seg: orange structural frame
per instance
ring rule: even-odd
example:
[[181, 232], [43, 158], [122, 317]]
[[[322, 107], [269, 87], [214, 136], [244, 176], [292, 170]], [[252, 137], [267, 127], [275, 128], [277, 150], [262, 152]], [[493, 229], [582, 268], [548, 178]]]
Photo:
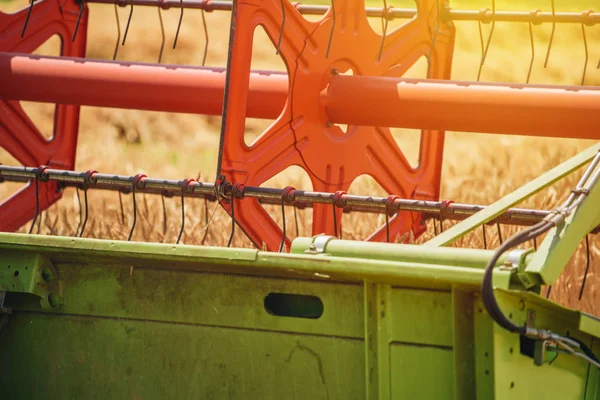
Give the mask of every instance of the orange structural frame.
[[[429, 78], [450, 79], [454, 40], [454, 27], [441, 21], [438, 8], [442, 2], [435, 0], [419, 0], [417, 16], [386, 36], [380, 56], [382, 37], [372, 29], [367, 19], [364, 0], [334, 0], [333, 6], [318, 23], [307, 21], [288, 0], [248, 0], [235, 2], [233, 12], [229, 79], [225, 104], [223, 158], [220, 173], [223, 180], [257, 186], [291, 166], [300, 166], [309, 174], [314, 190], [326, 192], [346, 191], [355, 179], [362, 175], [370, 175], [388, 192], [407, 198], [430, 200], [438, 199], [444, 139], [444, 131], [422, 131], [419, 167], [412, 168], [387, 127], [350, 126], [346, 132], [328, 120], [326, 96], [321, 96], [334, 76], [352, 70], [353, 75], [400, 77], [424, 55], [429, 59]], [[289, 91], [283, 111], [273, 124], [250, 146], [245, 143], [244, 134], [254, 31], [259, 25], [263, 27], [276, 48], [279, 42], [279, 50], [287, 68], [289, 79]], [[256, 246], [277, 250], [282, 239], [282, 230], [255, 199], [234, 199], [234, 218]], [[341, 209], [337, 209], [335, 218], [331, 205], [315, 204], [313, 211], [313, 234], [332, 234], [340, 232]], [[425, 230], [419, 214], [403, 212], [389, 221], [392, 238], [412, 230], [416, 237]], [[367, 240], [386, 241], [386, 229], [384, 225]], [[231, 205], [223, 200], [222, 205], [231, 213]]]
[[[17, 160], [25, 166], [36, 167], [45, 165], [55, 169], [74, 169], [79, 119], [79, 106], [58, 104], [56, 107], [52, 139], [47, 140], [23, 110], [19, 102], [10, 100], [0, 100], [0, 146], [6, 150]], [[0, 13], [0, 52], [23, 53], [31, 53], [54, 35], [59, 36], [62, 44], [61, 55], [75, 57], [84, 57], [87, 31], [88, 9], [84, 7], [77, 34], [73, 42], [73, 37], [81, 6], [72, 1], [44, 0], [35, 4], [31, 12], [24, 35], [21, 38], [29, 9], [28, 7], [14, 14]], [[14, 231], [33, 218], [37, 209], [44, 210], [60, 198], [61, 194], [55, 182], [49, 182], [39, 186], [38, 196], [36, 205], [35, 185], [29, 185], [0, 204], [0, 231]]]

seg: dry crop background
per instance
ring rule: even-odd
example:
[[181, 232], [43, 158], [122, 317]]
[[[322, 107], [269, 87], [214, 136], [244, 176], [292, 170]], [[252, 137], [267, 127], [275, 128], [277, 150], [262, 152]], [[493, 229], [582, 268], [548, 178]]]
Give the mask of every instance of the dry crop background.
[[[107, 173], [134, 174], [142, 172], [153, 177], [214, 179], [220, 117], [82, 107], [76, 170], [94, 169]], [[591, 145], [592, 141], [458, 133], [448, 132], [446, 142], [441, 197], [464, 203], [488, 204]], [[533, 26], [535, 45], [535, 60], [531, 78], [532, 83], [579, 84], [586, 60], [581, 25], [557, 25], [548, 68], [542, 67], [552, 25]], [[531, 54], [528, 24], [497, 23], [481, 81], [525, 82]], [[598, 289], [600, 282], [595, 275], [600, 265], [600, 239], [590, 235], [592, 266], [583, 300], [576, 300], [585, 266], [585, 248], [582, 244], [552, 293], [552, 298], [568, 306], [600, 314]], [[171, 49], [179, 15], [179, 10], [162, 11], [166, 37], [162, 62], [168, 64], [201, 65], [206, 38], [203, 31], [200, 11], [185, 10], [177, 50]], [[119, 46], [117, 60], [157, 62], [161, 43], [160, 23], [157, 9], [136, 6], [125, 46]], [[84, 236], [109, 239], [126, 239], [131, 225], [131, 196], [124, 196], [125, 220], [123, 224], [117, 193], [90, 192], [90, 219]], [[177, 199], [165, 199], [168, 218], [164, 221], [160, 197], [142, 196], [138, 222], [133, 240], [174, 242], [180, 226], [180, 205]], [[207, 211], [200, 200], [187, 200], [187, 220], [183, 243], [198, 244], [207, 231], [206, 245], [224, 245], [229, 235], [230, 218], [219, 208], [209, 204], [208, 214], [213, 216], [208, 230], [204, 222]], [[113, 6], [91, 5], [87, 52], [87, 58], [112, 59], [117, 37], [117, 28]], [[459, 22], [452, 79], [476, 80], [481, 53], [477, 22]], [[73, 235], [79, 221], [79, 208], [74, 189], [68, 189], [60, 202], [42, 214], [41, 222], [34, 231], [43, 234]], [[229, 12], [206, 13], [209, 35], [207, 66], [225, 66], [228, 36]], [[253, 68], [281, 70], [285, 68], [263, 31], [256, 30]], [[579, 177], [580, 173], [538, 194], [521, 206], [549, 209], [564, 199]], [[589, 54], [586, 85], [600, 85], [600, 71], [595, 68], [600, 54], [600, 26], [585, 28]], [[344, 215], [344, 238], [362, 238], [383, 222], [372, 215]], [[24, 108], [49, 138], [52, 133], [53, 105], [24, 103]], [[394, 133], [410, 161], [418, 162], [419, 137], [414, 130], [395, 129]], [[291, 168], [265, 184], [309, 188], [308, 177], [298, 168]], [[518, 2], [496, 1], [498, 10], [550, 10], [550, 1], [529, 1]], [[351, 193], [384, 195], [382, 189], [368, 177], [360, 177], [350, 189]], [[598, 5], [596, 1], [556, 0], [557, 11], [583, 11]], [[450, 2], [454, 9], [474, 9], [491, 8], [491, 1], [459, 0]], [[249, 120], [247, 128], [248, 144], [269, 125], [269, 121]], [[300, 235], [310, 235], [310, 210], [298, 211]], [[13, 12], [27, 5], [27, 0], [0, 0], [0, 11]], [[458, 246], [483, 247], [481, 231], [460, 240]], [[36, 54], [57, 55], [60, 40], [52, 40], [38, 50]], [[409, 77], [425, 77], [426, 61], [422, 60], [410, 72]], [[17, 184], [0, 184], [0, 201], [16, 190]], [[495, 227], [488, 227], [488, 243], [493, 247], [499, 245]], [[119, 7], [121, 33], [125, 29], [129, 8]], [[292, 212], [287, 212], [288, 233], [294, 238], [296, 230]], [[14, 166], [17, 162], [0, 148], [0, 162]], [[414, 0], [387, 1], [397, 7], [414, 7]], [[251, 246], [238, 230], [234, 242], [234, 246]], [[374, 18], [371, 25], [381, 33], [381, 22]], [[509, 227], [502, 227], [504, 239], [515, 230]], [[400, 26], [404, 20], [390, 22], [390, 29]], [[281, 217], [276, 207], [271, 215], [280, 222]], [[485, 40], [491, 25], [483, 24]], [[434, 235], [431, 229], [418, 243]], [[374, 1], [368, 1], [369, 5], [379, 5]]]

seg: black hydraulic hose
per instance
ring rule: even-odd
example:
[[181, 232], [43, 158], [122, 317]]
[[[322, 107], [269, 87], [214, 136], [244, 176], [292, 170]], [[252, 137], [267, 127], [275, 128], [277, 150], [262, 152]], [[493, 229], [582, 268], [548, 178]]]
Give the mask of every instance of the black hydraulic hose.
[[494, 254], [488, 263], [485, 269], [482, 285], [482, 297], [483, 303], [487, 311], [493, 320], [505, 329], [511, 332], [522, 334], [526, 334], [526, 327], [517, 325], [512, 322], [502, 313], [494, 295], [493, 284], [493, 270], [499, 258], [506, 252], [512, 248], [544, 233], [551, 229], [553, 225], [551, 222], [544, 220], [516, 234], [503, 243]]

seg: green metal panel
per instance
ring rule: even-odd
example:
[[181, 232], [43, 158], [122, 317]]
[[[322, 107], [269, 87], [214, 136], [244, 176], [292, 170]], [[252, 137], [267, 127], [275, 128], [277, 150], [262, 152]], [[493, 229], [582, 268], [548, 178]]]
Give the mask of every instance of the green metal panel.
[[453, 242], [483, 224], [495, 218], [510, 208], [574, 171], [592, 160], [596, 155], [600, 149], [600, 142], [589, 148], [517, 189], [491, 205], [464, 220], [460, 222], [436, 236], [423, 245], [430, 247], [441, 246], [445, 246]]
[[[43, 309], [36, 294], [9, 291], [5, 303], [14, 309], [0, 335], [0, 398], [51, 399], [121, 398], [144, 399], [182, 398], [297, 399], [497, 399], [533, 396], [550, 399], [584, 399], [598, 399], [598, 370], [589, 371], [585, 360], [561, 354], [552, 365], [535, 366], [532, 358], [520, 352], [518, 336], [500, 330], [485, 312], [478, 299], [480, 286], [464, 284], [479, 269], [426, 264], [313, 255], [284, 255], [252, 251], [116, 242], [1, 234], [0, 259], [23, 264], [35, 258], [50, 260], [62, 285], [63, 302], [58, 309]], [[589, 344], [600, 329], [593, 318], [558, 306], [534, 294], [497, 290], [500, 306], [507, 315], [522, 324], [528, 309], [537, 312], [536, 326], [571, 334]], [[268, 303], [271, 293], [278, 293], [277, 303]], [[314, 298], [323, 306], [315, 307]]]

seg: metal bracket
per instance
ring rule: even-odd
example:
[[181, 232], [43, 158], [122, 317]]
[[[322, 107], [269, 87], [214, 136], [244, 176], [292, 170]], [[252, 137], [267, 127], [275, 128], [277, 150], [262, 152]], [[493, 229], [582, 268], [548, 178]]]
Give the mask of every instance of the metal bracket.
[[325, 248], [329, 241], [336, 239], [334, 236], [323, 235], [319, 235], [314, 237], [313, 241], [309, 248], [304, 252], [307, 254], [321, 254], [325, 253]]
[[50, 259], [41, 255], [29, 254], [24, 255], [9, 252], [0, 254], [0, 293], [4, 292], [19, 293], [27, 293], [32, 294], [40, 298], [41, 307], [47, 309], [58, 309], [62, 303], [62, 286], [55, 268]]

